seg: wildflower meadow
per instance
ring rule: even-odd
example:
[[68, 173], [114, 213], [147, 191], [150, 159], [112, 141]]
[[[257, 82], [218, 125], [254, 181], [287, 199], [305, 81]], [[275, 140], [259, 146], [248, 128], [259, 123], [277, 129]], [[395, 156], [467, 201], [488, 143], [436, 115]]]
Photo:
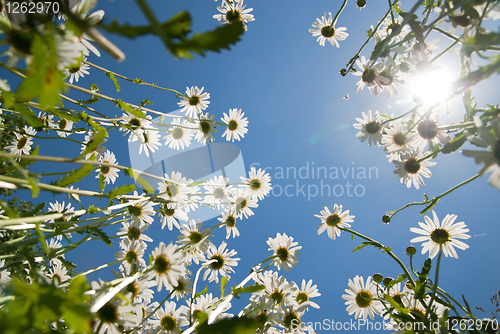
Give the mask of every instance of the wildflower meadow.
[[500, 27], [500, 0], [316, 0], [312, 1], [200, 0], [1, 0], [0, 9], [0, 333], [217, 334], [358, 332], [365, 333], [499, 333], [500, 287], [498, 204], [500, 197]]

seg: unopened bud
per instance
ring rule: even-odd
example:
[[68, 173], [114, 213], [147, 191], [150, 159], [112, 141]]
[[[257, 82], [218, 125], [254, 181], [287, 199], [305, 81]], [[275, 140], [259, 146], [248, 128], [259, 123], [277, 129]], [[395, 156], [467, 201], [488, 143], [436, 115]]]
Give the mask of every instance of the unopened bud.
[[389, 277], [387, 277], [383, 279], [383, 284], [385, 287], [389, 287], [391, 283], [393, 280], [393, 278]]
[[389, 215], [385, 215], [382, 217], [382, 221], [386, 224], [387, 224], [391, 221], [391, 217]]
[[416, 253], [416, 248], [413, 246], [408, 246], [406, 250], [406, 253], [410, 256], [415, 255]]
[[373, 275], [373, 281], [375, 281], [377, 283], [381, 283], [383, 280], [383, 276], [381, 274], [377, 273]]
[[366, 0], [357, 0], [356, 5], [360, 8], [366, 7], [365, 6], [366, 4]]

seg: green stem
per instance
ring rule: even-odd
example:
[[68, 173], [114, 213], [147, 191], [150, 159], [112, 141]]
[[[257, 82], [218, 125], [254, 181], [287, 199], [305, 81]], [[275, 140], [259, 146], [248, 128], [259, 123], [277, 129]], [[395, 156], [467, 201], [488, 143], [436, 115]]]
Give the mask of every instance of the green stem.
[[377, 241], [366, 236], [360, 233], [350, 229], [344, 228], [337, 226], [337, 228], [341, 230], [355, 235], [365, 240], [375, 244], [376, 246], [377, 247], [381, 249], [397, 262], [403, 270], [413, 286], [415, 286], [415, 283], [410, 273], [406, 267], [400, 259], [385, 246]]
[[442, 249], [443, 245], [440, 245], [439, 248], [438, 256], [436, 266], [435, 272], [435, 276], [432, 293], [430, 301], [427, 306], [426, 309], [425, 318], [426, 320], [431, 310], [432, 305], [435, 299], [438, 285], [439, 273], [441, 259], [443, 251]]
[[347, 3], [347, 0], [344, 0], [342, 5], [338, 12], [336, 14], [333, 20], [331, 25], [329, 26], [334, 27], [336, 23], [339, 16], [344, 9]]

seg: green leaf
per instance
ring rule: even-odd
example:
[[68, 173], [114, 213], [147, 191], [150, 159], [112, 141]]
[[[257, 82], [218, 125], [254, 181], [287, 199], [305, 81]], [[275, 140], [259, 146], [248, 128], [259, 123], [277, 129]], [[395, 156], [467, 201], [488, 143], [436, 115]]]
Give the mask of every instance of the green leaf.
[[[145, 100], [141, 101], [140, 105], [142, 106], [140, 107], [144, 107], [147, 104], [153, 105], [153, 102], [152, 101], [148, 99], [143, 99]], [[137, 80], [141, 80], [139, 79], [134, 79]]]
[[23, 217], [31, 217], [36, 215], [45, 207], [45, 203], [43, 202], [41, 203], [40, 203], [34, 208], [32, 210], [21, 215]]
[[255, 332], [258, 327], [258, 323], [254, 319], [247, 316], [243, 316], [241, 317], [235, 317], [228, 319], [223, 319], [214, 323], [210, 325], [206, 323], [200, 324], [197, 328], [198, 333], [209, 334], [250, 334]]
[[85, 149], [81, 154], [79, 157], [79, 160], [83, 158], [88, 154], [95, 151], [99, 145], [108, 135], [106, 130], [101, 126], [97, 124], [93, 121], [91, 119], [87, 119], [87, 123], [93, 127], [96, 131], [97, 132], [94, 139], [88, 143], [87, 142], [87, 146]]
[[111, 240], [100, 228], [96, 227], [90, 227], [89, 230], [93, 232], [102, 239], [105, 244], [109, 246], [113, 245]]
[[208, 286], [206, 286], [203, 291], [199, 292], [195, 294], [194, 299], [195, 299], [200, 296], [206, 294], [208, 290]]
[[409, 314], [410, 312], [410, 310], [399, 305], [390, 295], [391, 294], [384, 294], [384, 299], [393, 307], [400, 312], [404, 314]]
[[246, 287], [238, 288], [234, 287], [231, 289], [233, 294], [236, 298], [239, 298], [239, 294], [246, 293], [253, 293], [265, 289], [265, 287], [266, 286], [257, 284], [255, 285], [251, 285]]
[[201, 34], [197, 32], [192, 38], [181, 40], [183, 41], [176, 43], [176, 42], [168, 44], [168, 49], [175, 57], [193, 59], [193, 52], [204, 56], [207, 51], [219, 52], [223, 49], [230, 49], [230, 45], [234, 44], [241, 39], [240, 38], [244, 31], [244, 27], [242, 21], [238, 21], [231, 24], [227, 24], [210, 31], [205, 32]]
[[464, 132], [461, 132], [456, 135], [453, 139], [443, 146], [442, 153], [447, 154], [454, 152], [460, 148], [467, 140], [466, 136], [465, 136]]
[[125, 102], [121, 100], [117, 100], [115, 104], [123, 110], [139, 118], [146, 118], [145, 114], [141, 111], [133, 108]]
[[135, 190], [135, 186], [134, 184], [130, 184], [128, 185], [123, 185], [112, 190], [108, 192], [107, 196], [108, 195], [110, 199], [113, 199], [120, 195], [127, 194], [132, 192]]
[[226, 277], [224, 275], [221, 280], [221, 284], [220, 288], [221, 294], [221, 298], [223, 298], [225, 294], [225, 289], [224, 289], [226, 285], [227, 281]]
[[9, 218], [17, 218], [19, 217], [17, 213], [9, 207], [8, 203], [3, 200], [0, 199], [0, 207], [3, 208], [3, 209]]
[[95, 167], [95, 166], [89, 164], [85, 164], [80, 167], [80, 168], [76, 170], [72, 170], [72, 172], [64, 177], [64, 178], [58, 181], [57, 185], [61, 187], [69, 186], [69, 185], [73, 184], [82, 180], [92, 172], [94, 171]]
[[34, 112], [28, 107], [26, 105], [18, 103], [14, 103], [13, 109], [20, 113], [21, 115], [31, 126], [39, 131], [43, 128], [44, 125]]
[[384, 51], [390, 38], [388, 35], [384, 40], [381, 41], [376, 44], [373, 52], [372, 53], [370, 57], [370, 60], [373, 60], [378, 58]]
[[465, 39], [464, 44], [465, 47], [476, 50], [486, 50], [493, 45], [500, 45], [500, 33], [490, 32], [486, 32], [482, 33], [478, 32], [472, 36]]
[[354, 250], [353, 248], [353, 253], [358, 251], [369, 245], [371, 245], [376, 246], [371, 242], [361, 242], [363, 243], [359, 246], [357, 246]]
[[109, 72], [106, 72], [106, 74], [109, 78], [110, 77], [114, 84], [116, 88], [117, 92], [120, 92], [121, 89], [117, 79], [116, 78], [113, 73]]

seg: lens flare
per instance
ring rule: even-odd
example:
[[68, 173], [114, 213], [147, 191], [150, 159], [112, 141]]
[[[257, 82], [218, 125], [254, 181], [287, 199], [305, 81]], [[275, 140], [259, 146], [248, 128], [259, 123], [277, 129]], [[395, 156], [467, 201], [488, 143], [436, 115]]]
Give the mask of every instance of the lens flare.
[[442, 102], [444, 102], [450, 91], [452, 79], [444, 70], [439, 70], [435, 71], [432, 71], [422, 75], [419, 75], [415, 81], [414, 88], [414, 94], [413, 98], [416, 103], [424, 103], [428, 105], [433, 105]]

